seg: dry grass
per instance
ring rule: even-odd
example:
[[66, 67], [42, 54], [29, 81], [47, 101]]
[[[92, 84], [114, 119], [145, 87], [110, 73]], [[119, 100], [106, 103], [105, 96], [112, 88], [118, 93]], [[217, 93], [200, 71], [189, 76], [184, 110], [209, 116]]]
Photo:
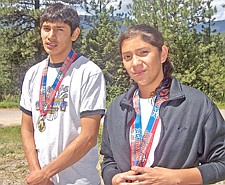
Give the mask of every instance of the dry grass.
[[[9, 126], [11, 127], [6, 127], [0, 128], [0, 185], [25, 185], [25, 183], [24, 179], [26, 175], [28, 172], [28, 168], [22, 148], [20, 132], [20, 126]], [[100, 131], [99, 138], [98, 142], [101, 143], [101, 137], [102, 127], [101, 125]], [[100, 171], [100, 166], [98, 163], [97, 169]], [[102, 156], [100, 156], [99, 161], [100, 163], [102, 160]], [[220, 182], [216, 184], [225, 184], [224, 182]]]
[[[24, 180], [25, 177], [28, 172], [28, 168], [22, 148], [20, 130], [20, 126], [10, 126], [8, 127], [4, 127], [0, 128], [0, 185], [24, 185], [26, 184]], [[101, 136], [102, 126], [100, 129], [99, 139], [98, 141], [100, 144], [101, 140]], [[97, 169], [100, 171], [100, 166], [98, 163]], [[100, 160], [101, 162], [102, 158], [100, 155]]]
[[20, 131], [20, 127], [18, 126], [14, 126], [12, 127], [8, 127], [0, 128], [0, 185], [25, 185], [24, 179], [27, 173], [27, 163], [24, 156], [21, 143]]

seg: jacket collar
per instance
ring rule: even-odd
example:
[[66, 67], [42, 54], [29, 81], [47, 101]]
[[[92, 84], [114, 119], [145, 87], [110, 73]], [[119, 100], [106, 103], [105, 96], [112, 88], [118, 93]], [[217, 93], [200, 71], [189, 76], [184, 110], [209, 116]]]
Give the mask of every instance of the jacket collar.
[[170, 91], [169, 98], [169, 100], [179, 99], [183, 99], [185, 96], [185, 95], [182, 89], [182, 85], [181, 84], [177, 78], [173, 77], [172, 80]]
[[130, 89], [126, 92], [122, 99], [121, 98], [120, 106], [123, 105], [133, 106], [133, 102], [132, 101], [133, 95], [136, 89], [138, 89], [138, 85], [136, 83], [132, 85]]
[[[182, 89], [182, 85], [180, 84], [179, 80], [174, 77], [172, 77], [172, 81], [170, 91], [169, 98], [168, 102], [169, 100], [182, 99], [186, 96], [185, 95]], [[120, 105], [124, 105], [133, 106], [132, 98], [134, 93], [137, 88], [138, 90], [138, 86], [136, 83], [132, 85], [130, 89], [126, 92], [120, 102]]]

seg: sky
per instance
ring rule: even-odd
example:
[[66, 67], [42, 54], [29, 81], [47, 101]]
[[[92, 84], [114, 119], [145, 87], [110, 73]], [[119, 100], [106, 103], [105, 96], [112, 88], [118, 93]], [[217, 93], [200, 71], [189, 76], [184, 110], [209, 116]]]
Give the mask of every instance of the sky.
[[[212, 5], [217, 7], [217, 13], [215, 15], [216, 20], [225, 20], [225, 8], [224, 8], [220, 5], [225, 4], [225, 1], [223, 0], [214, 0], [212, 4]], [[131, 0], [126, 0], [125, 2], [125, 0], [122, 2], [122, 6], [120, 11], [118, 12], [126, 12], [127, 8], [126, 9], [127, 4], [131, 3], [133, 1]], [[113, 6], [113, 4], [116, 5], [118, 4], [118, 0], [113, 0], [112, 4]]]
[[214, 0], [212, 4], [212, 5], [217, 7], [217, 12], [215, 16], [216, 18], [216, 20], [225, 20], [225, 8], [224, 8], [220, 5], [225, 4], [225, 1], [223, 0]]

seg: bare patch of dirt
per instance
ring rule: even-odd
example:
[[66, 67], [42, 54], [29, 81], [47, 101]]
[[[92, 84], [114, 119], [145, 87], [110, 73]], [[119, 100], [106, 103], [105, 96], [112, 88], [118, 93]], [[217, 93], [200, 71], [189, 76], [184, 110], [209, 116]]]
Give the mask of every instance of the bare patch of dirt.
[[26, 184], [24, 180], [25, 177], [28, 172], [28, 170], [27, 163], [23, 154], [7, 154], [7, 155], [0, 158], [0, 185], [24, 185]]
[[[26, 185], [25, 180], [24, 180], [27, 174], [29, 173], [28, 168], [27, 162], [24, 155], [25, 154], [19, 153], [15, 154], [8, 154], [5, 156], [0, 158], [0, 185]], [[100, 164], [99, 165], [98, 163], [97, 168], [100, 172]], [[100, 161], [102, 161], [102, 156], [99, 156]], [[102, 185], [104, 185], [102, 180]]]

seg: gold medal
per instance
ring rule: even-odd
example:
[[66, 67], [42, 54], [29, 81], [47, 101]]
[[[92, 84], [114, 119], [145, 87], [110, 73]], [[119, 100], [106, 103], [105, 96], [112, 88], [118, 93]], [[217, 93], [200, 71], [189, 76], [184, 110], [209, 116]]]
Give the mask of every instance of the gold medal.
[[46, 127], [45, 128], [44, 116], [41, 116], [41, 117], [38, 123], [38, 130], [41, 132], [45, 131]]

